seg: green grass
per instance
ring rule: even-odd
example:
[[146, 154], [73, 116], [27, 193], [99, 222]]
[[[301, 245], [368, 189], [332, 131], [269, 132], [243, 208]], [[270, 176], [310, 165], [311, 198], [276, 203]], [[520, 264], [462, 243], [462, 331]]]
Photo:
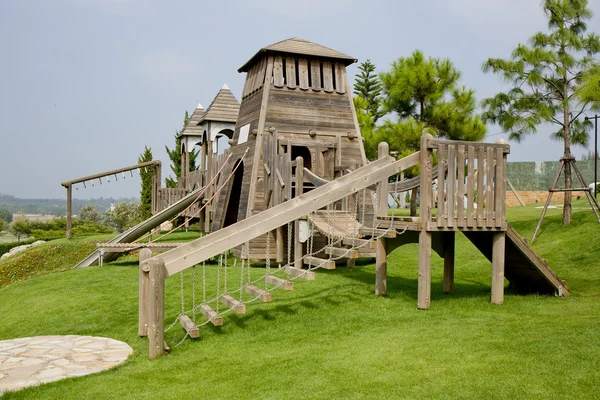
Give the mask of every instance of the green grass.
[[[0, 339], [37, 335], [72, 334], [104, 336], [126, 341], [135, 351], [126, 364], [104, 373], [52, 383], [5, 395], [10, 399], [123, 398], [286, 398], [459, 398], [552, 398], [593, 399], [600, 390], [600, 272], [599, 253], [600, 226], [591, 212], [575, 212], [572, 226], [560, 225], [560, 210], [550, 210], [534, 247], [561, 278], [569, 282], [571, 297], [521, 296], [507, 292], [503, 306], [490, 305], [491, 264], [462, 236], [457, 237], [455, 294], [445, 295], [442, 291], [442, 261], [434, 253], [432, 269], [432, 309], [417, 311], [417, 245], [405, 246], [391, 253], [388, 265], [388, 297], [374, 297], [375, 267], [371, 264], [318, 272], [315, 282], [296, 281], [292, 292], [275, 291], [272, 304], [251, 303], [245, 316], [226, 315], [223, 328], [201, 327], [201, 340], [185, 342], [166, 357], [151, 362], [147, 360], [148, 340], [137, 338], [137, 263], [133, 255], [108, 265], [45, 275], [0, 289]], [[525, 237], [531, 237], [541, 210], [528, 207], [509, 209], [510, 221]], [[175, 319], [180, 307], [179, 278], [167, 278], [166, 299], [167, 323]], [[178, 324], [165, 337], [172, 347], [184, 336]], [[239, 268], [229, 268], [229, 287], [239, 286]], [[187, 307], [191, 304], [191, 270], [185, 273]], [[207, 265], [208, 282], [214, 282], [217, 266]], [[265, 270], [253, 267], [253, 274], [258, 277]]]

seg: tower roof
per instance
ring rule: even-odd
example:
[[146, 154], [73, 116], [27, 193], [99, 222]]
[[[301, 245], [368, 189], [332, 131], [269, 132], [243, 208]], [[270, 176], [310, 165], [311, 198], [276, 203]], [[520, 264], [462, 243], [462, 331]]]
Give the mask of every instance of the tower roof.
[[348, 55], [324, 46], [299, 38], [295, 37], [274, 43], [261, 49], [249, 60], [241, 67], [238, 70], [238, 72], [247, 72], [251, 64], [255, 62], [257, 58], [261, 57], [264, 53], [282, 53], [292, 55], [314, 56], [338, 60], [343, 62], [346, 66], [358, 61], [355, 58]]
[[239, 111], [240, 105], [236, 98], [226, 84], [225, 84], [213, 100], [206, 111], [197, 123], [201, 123], [208, 120], [213, 121], [227, 122], [236, 123]]
[[201, 136], [202, 134], [202, 130], [200, 126], [198, 126], [200, 120], [205, 113], [205, 110], [200, 103], [198, 105], [189, 118], [188, 122], [180, 133], [180, 135], [184, 135]]

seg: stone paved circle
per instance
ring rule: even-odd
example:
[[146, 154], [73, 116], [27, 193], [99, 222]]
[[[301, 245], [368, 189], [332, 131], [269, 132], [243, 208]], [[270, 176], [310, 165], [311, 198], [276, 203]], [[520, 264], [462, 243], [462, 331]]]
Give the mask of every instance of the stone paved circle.
[[39, 336], [0, 341], [0, 396], [5, 392], [24, 388], [71, 377], [87, 375], [102, 371], [123, 363], [133, 351], [131, 347], [123, 342], [107, 338], [87, 336], [67, 335], [69, 336]]

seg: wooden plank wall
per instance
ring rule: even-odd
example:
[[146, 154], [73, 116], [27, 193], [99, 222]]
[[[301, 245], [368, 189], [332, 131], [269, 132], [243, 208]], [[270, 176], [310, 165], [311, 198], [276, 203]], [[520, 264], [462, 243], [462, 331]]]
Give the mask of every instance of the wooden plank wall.
[[506, 229], [505, 212], [505, 201], [506, 155], [509, 147], [502, 145], [480, 143], [458, 142], [435, 140], [432, 147], [437, 148], [438, 164], [438, 185], [436, 227], [441, 230], [452, 229]]

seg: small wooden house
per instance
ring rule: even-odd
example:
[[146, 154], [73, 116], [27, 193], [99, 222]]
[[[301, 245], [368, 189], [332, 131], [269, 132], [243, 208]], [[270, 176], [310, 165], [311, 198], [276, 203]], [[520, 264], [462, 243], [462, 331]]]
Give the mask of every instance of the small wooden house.
[[[227, 226], [266, 209], [264, 190], [263, 169], [266, 157], [263, 153], [263, 142], [270, 131], [276, 131], [279, 144], [283, 152], [291, 152], [291, 159], [301, 156], [304, 160], [304, 165], [313, 173], [325, 179], [333, 179], [344, 169], [358, 168], [367, 162], [355, 113], [350, 85], [346, 73], [346, 67], [358, 60], [336, 50], [298, 38], [291, 38], [262, 48], [237, 71], [247, 74], [242, 94], [242, 100], [233, 136], [231, 151], [233, 156], [222, 172], [226, 178], [239, 162], [239, 167], [226, 189], [221, 192], [213, 217], [212, 232]], [[266, 255], [266, 236], [250, 242], [250, 257], [254, 259], [264, 259]], [[275, 246], [271, 244], [271, 258], [275, 258]]]

